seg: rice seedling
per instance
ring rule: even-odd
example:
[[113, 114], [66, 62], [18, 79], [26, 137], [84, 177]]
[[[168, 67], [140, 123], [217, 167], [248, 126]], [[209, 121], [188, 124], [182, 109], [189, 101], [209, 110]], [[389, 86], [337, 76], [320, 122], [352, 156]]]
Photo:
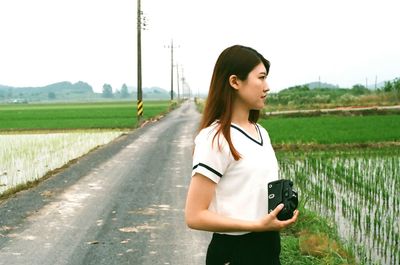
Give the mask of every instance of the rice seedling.
[[331, 221], [336, 223], [340, 234], [345, 240], [354, 244], [353, 249], [361, 264], [399, 264], [400, 260], [400, 224], [399, 220], [400, 206], [399, 192], [400, 188], [400, 151], [396, 149], [376, 150], [359, 150], [347, 151], [303, 153], [299, 152], [278, 152], [280, 164], [280, 177], [292, 179], [298, 188], [305, 207], [317, 212], [322, 216], [327, 216]]
[[49, 172], [66, 164], [71, 160], [81, 156], [98, 146], [104, 145], [122, 134], [122, 131], [84, 131], [82, 132], [69, 132], [41, 134], [8, 134], [0, 135], [0, 195], [6, 191], [18, 185], [37, 180]]

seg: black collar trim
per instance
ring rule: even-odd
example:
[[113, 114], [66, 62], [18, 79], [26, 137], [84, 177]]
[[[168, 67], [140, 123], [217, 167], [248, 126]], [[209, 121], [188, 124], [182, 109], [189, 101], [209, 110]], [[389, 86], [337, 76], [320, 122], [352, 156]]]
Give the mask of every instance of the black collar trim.
[[259, 128], [257, 124], [255, 124], [255, 126], [261, 140], [260, 142], [255, 139], [249, 135], [243, 130], [235, 125], [231, 124], [231, 127], [234, 128], [243, 134], [248, 138], [259, 145], [263, 146], [263, 139]]

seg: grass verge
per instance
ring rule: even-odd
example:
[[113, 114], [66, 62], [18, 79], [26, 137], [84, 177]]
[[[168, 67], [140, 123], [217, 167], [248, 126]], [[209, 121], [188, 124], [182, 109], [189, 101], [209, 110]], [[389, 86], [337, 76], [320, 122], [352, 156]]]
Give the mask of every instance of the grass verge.
[[325, 219], [319, 216], [315, 213], [304, 208], [305, 207], [299, 207], [300, 214], [297, 222], [287, 229], [281, 232], [282, 242], [281, 261], [283, 265], [323, 265], [327, 264], [334, 265], [349, 265], [356, 264], [356, 262], [353, 254], [349, 247], [345, 247], [344, 242], [341, 241], [337, 233], [336, 234], [337, 229]]

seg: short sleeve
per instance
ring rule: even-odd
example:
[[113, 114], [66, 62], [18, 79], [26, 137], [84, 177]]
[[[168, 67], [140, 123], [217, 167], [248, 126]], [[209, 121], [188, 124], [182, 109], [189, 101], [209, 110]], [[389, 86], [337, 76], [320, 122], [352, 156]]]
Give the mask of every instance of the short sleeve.
[[193, 164], [192, 177], [197, 173], [202, 174], [216, 183], [218, 183], [226, 171], [231, 160], [231, 156], [230, 152], [229, 147], [223, 135], [220, 135], [220, 137], [216, 136], [214, 142], [213, 139], [215, 134], [215, 130], [211, 130], [211, 131], [206, 128], [199, 132], [195, 139], [195, 146], [193, 156]]

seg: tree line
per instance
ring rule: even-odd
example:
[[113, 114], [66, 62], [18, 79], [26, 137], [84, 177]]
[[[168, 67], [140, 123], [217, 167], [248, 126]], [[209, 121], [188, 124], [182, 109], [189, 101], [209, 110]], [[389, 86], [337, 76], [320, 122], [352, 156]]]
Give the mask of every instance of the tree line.
[[388, 92], [395, 92], [400, 93], [400, 78], [396, 78], [392, 81], [386, 81], [384, 84], [383, 91]]
[[120, 90], [116, 90], [114, 93], [112, 87], [110, 84], [104, 84], [103, 86], [102, 93], [102, 97], [107, 98], [127, 98], [129, 97], [129, 93], [128, 88], [126, 84], [123, 84]]
[[384, 105], [400, 104], [400, 78], [396, 78], [393, 80], [385, 82], [383, 87], [375, 90], [369, 89], [363, 85], [359, 84], [353, 85], [351, 89], [334, 87], [323, 87], [311, 88], [307, 85], [299, 85], [287, 88], [282, 90], [277, 93], [271, 93], [268, 98], [267, 108], [273, 109], [279, 107], [285, 108], [298, 107], [302, 108], [313, 107], [326, 107], [343, 106]]

